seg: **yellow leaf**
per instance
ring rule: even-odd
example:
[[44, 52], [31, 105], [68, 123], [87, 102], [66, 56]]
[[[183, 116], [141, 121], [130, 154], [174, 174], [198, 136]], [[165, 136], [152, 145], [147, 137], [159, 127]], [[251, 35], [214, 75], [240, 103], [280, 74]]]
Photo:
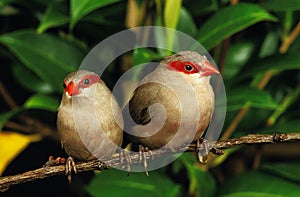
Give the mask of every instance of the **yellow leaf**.
[[24, 135], [19, 133], [9, 132], [0, 132], [0, 176], [4, 171], [5, 169], [13, 159], [17, 156], [32, 142], [39, 141], [41, 138], [41, 136], [37, 134], [31, 135]]

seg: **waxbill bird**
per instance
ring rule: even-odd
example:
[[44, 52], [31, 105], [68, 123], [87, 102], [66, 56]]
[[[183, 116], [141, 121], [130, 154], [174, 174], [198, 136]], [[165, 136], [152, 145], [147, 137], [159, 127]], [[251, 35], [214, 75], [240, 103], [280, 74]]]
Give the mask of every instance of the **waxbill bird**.
[[144, 77], [140, 84], [134, 92], [132, 97], [129, 102], [129, 112], [133, 120], [137, 124], [131, 128], [129, 132], [133, 137], [135, 142], [151, 149], [157, 149], [162, 147], [174, 149], [187, 145], [193, 141], [199, 140], [207, 127], [212, 117], [215, 99], [213, 90], [210, 81], [211, 75], [220, 73], [216, 67], [209, 62], [206, 57], [192, 51], [183, 51], [165, 58], [157, 67], [156, 69]]
[[70, 181], [72, 169], [76, 173], [75, 163], [73, 159], [84, 161], [95, 159], [100, 159], [108, 158], [113, 155], [117, 148], [122, 145], [123, 133], [122, 129], [123, 125], [123, 120], [120, 108], [111, 92], [105, 84], [96, 73], [85, 70], [78, 70], [80, 71], [70, 73], [64, 80], [64, 91], [60, 105], [58, 109], [57, 124], [58, 131], [61, 141], [62, 146], [65, 150], [69, 157], [66, 163], [66, 173]]

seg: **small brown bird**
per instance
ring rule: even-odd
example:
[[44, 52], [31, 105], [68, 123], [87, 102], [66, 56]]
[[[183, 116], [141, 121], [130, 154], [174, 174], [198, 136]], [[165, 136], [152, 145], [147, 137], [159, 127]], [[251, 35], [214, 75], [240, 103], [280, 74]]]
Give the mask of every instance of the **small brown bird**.
[[100, 160], [108, 158], [113, 155], [117, 148], [117, 147], [121, 146], [123, 137], [123, 118], [119, 106], [111, 92], [96, 73], [85, 70], [79, 70], [79, 71], [71, 73], [64, 79], [64, 93], [58, 111], [57, 122], [57, 126], [62, 145], [69, 157], [66, 163], [66, 172], [70, 181], [72, 169], [76, 173], [75, 163], [73, 159], [84, 161], [91, 160], [96, 158]]
[[214, 109], [214, 93], [210, 81], [211, 75], [216, 74], [220, 72], [203, 56], [196, 52], [190, 51], [182, 51], [164, 59], [153, 72], [149, 73], [141, 82], [139, 87], [135, 91], [129, 103], [129, 112], [132, 118], [138, 125], [134, 126], [130, 132], [134, 137], [136, 142], [151, 149], [157, 149], [163, 147], [172, 149], [181, 147], [201, 138], [211, 119]]

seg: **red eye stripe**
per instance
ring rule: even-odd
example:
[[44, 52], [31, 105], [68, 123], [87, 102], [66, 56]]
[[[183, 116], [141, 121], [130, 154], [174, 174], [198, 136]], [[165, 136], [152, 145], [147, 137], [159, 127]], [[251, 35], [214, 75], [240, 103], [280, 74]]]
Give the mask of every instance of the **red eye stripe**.
[[175, 61], [171, 61], [173, 62], [169, 63], [169, 68], [175, 70], [188, 74], [199, 73], [199, 67], [198, 65], [188, 61], [184, 62], [183, 62], [179, 60]]
[[78, 87], [83, 88], [89, 87], [90, 86], [95, 83], [100, 81], [100, 77], [97, 75], [86, 75], [88, 76], [84, 76], [80, 82], [79, 81]]

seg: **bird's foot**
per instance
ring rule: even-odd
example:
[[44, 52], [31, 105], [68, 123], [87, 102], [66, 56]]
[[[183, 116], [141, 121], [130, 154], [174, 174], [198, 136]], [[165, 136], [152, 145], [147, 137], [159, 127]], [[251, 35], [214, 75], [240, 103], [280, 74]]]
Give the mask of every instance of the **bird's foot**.
[[208, 153], [211, 152], [216, 155], [220, 155], [219, 156], [224, 154], [224, 151], [220, 149], [213, 147], [212, 143], [207, 140], [201, 138], [196, 141], [196, 151], [198, 158], [199, 162], [205, 164], [208, 158]]
[[139, 145], [139, 163], [143, 162], [146, 175], [149, 176], [148, 170], [147, 167], [148, 166], [147, 159], [147, 153], [150, 154], [151, 159], [153, 159], [153, 154], [151, 150], [147, 147], [143, 147], [142, 145]]
[[130, 155], [125, 149], [121, 151], [120, 152], [120, 159], [119, 157], [120, 161], [120, 166], [122, 170], [123, 168], [124, 170], [125, 166], [127, 166], [127, 176], [129, 176], [131, 170], [131, 166], [130, 166], [132, 162], [131, 159]]
[[49, 158], [47, 162], [42, 166], [44, 167], [48, 167], [55, 166], [63, 164], [66, 164], [67, 159], [63, 158], [65, 157], [60, 157], [54, 158], [53, 156], [49, 156]]
[[109, 169], [110, 166], [105, 163], [100, 161], [100, 163], [98, 167], [100, 171], [101, 170], [102, 172], [102, 170], [106, 170]]
[[65, 164], [65, 174], [67, 177], [69, 182], [71, 183], [72, 174], [72, 170], [76, 175], [78, 173], [74, 159], [72, 157], [68, 157]]
[[195, 149], [199, 162], [203, 164], [205, 164], [206, 163], [208, 158], [208, 154], [210, 150], [209, 144], [210, 145], [208, 141], [202, 138], [201, 138], [196, 141], [196, 151]]

